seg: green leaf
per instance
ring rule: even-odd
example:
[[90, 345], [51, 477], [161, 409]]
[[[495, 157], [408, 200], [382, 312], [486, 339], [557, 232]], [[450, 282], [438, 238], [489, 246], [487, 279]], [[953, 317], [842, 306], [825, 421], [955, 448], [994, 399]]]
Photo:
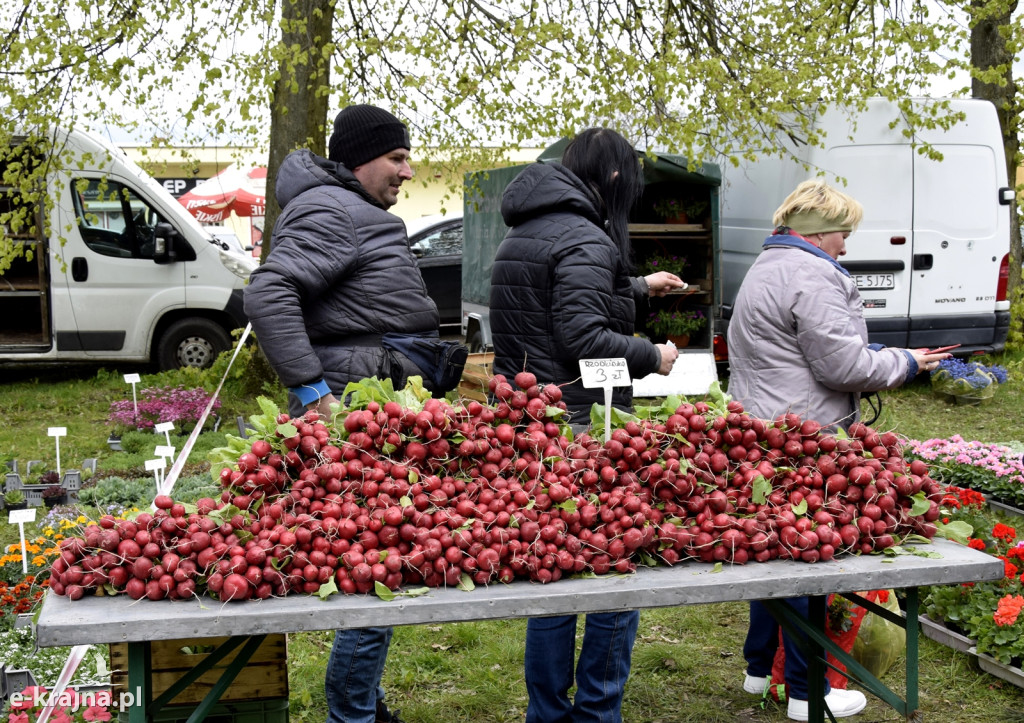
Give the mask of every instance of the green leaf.
[[966, 545], [974, 532], [974, 528], [967, 522], [960, 520], [954, 520], [947, 524], [942, 523], [940, 519], [935, 522], [937, 530], [936, 536]]
[[325, 583], [324, 583], [318, 588], [317, 593], [321, 600], [326, 600], [331, 595], [339, 592], [336, 582], [333, 576]]
[[374, 583], [374, 591], [376, 596], [385, 602], [389, 602], [393, 600], [397, 597], [397, 594], [381, 582], [376, 580]]
[[558, 509], [564, 510], [570, 514], [574, 514], [577, 510], [577, 506], [575, 498], [570, 498], [555, 506]]
[[753, 479], [751, 501], [755, 504], [766, 504], [768, 496], [771, 494], [773, 488], [771, 483], [762, 475], [759, 475]]
[[806, 499], [803, 499], [799, 504], [792, 506], [792, 510], [795, 515], [803, 515], [806, 513], [808, 505]]
[[475, 589], [475, 585], [471, 577], [467, 574], [463, 573], [457, 586], [458, 589], [466, 591], [471, 591]]
[[911, 497], [914, 501], [910, 513], [913, 516], [918, 516], [927, 512], [930, 508], [930, 504], [924, 493], [925, 492], [918, 492]]
[[398, 594], [405, 597], [419, 597], [427, 594], [430, 592], [430, 588], [426, 587], [420, 587], [419, 588], [415, 588], [408, 590], [402, 591]]
[[711, 571], [712, 574], [722, 572], [724, 568], [722, 562], [716, 562], [713, 567]]

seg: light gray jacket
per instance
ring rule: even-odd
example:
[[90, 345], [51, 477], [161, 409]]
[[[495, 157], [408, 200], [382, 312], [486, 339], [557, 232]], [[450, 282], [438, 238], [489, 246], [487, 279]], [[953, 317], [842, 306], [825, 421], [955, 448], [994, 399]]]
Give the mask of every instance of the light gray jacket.
[[774, 236], [767, 239], [763, 250], [748, 272], [740, 288], [728, 329], [730, 376], [728, 394], [743, 403], [747, 412], [767, 420], [791, 411], [826, 426], [846, 428], [859, 417], [860, 393], [895, 388], [915, 377], [918, 367], [907, 350], [869, 347], [861, 297], [850, 275], [824, 252], [793, 236]]

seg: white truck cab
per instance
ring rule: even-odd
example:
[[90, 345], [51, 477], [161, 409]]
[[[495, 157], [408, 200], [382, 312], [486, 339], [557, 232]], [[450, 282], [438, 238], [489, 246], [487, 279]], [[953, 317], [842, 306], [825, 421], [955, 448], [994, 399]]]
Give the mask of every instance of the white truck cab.
[[[50, 216], [43, 218], [44, 204], [26, 201], [10, 173], [0, 188], [0, 218], [7, 240], [26, 245], [28, 253], [14, 259], [10, 267], [0, 271], [0, 362], [77, 361], [153, 362], [163, 370], [183, 366], [206, 367], [231, 344], [230, 331], [247, 323], [242, 308], [242, 288], [258, 261], [212, 236], [160, 185], [118, 149], [83, 131], [58, 134], [53, 144], [58, 158], [44, 178]], [[9, 222], [13, 211], [25, 208], [35, 223], [20, 226]], [[15, 136], [12, 147], [25, 139]]]
[[[950, 110], [961, 118], [949, 127], [909, 133], [896, 105], [883, 99], [870, 99], [862, 110], [851, 111], [830, 104], [815, 120], [814, 129], [823, 140], [823, 147], [797, 143], [781, 132], [777, 142], [789, 152], [788, 158], [762, 156], [741, 161], [738, 167], [723, 161], [721, 235], [723, 287], [723, 316], [726, 321], [739, 286], [770, 232], [773, 212], [800, 181], [819, 175], [863, 204], [864, 219], [847, 244], [847, 254], [839, 259], [859, 286], [871, 341], [893, 346], [917, 348], [962, 344], [956, 354], [1001, 351], [1010, 325], [1005, 281], [1009, 267], [1009, 224], [1014, 195], [1008, 184], [1002, 138], [994, 106], [982, 100], [950, 100]], [[921, 150], [927, 143], [943, 157], [937, 161]], [[919, 99], [922, 110], [936, 100]]]

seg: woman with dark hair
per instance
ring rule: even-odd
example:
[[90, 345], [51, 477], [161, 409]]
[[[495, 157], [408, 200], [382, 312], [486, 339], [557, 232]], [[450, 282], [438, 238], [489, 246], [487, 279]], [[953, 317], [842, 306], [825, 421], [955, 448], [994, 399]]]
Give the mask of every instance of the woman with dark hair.
[[[643, 189], [643, 174], [636, 151], [621, 135], [609, 129], [594, 128], [583, 131], [566, 146], [561, 163], [540, 163], [529, 166], [509, 184], [503, 196], [501, 212], [510, 229], [497, 252], [492, 271], [490, 317], [495, 354], [494, 371], [510, 378], [524, 369], [534, 373], [540, 382], [560, 384], [574, 424], [587, 424], [592, 403], [603, 403], [603, 390], [582, 388], [578, 360], [588, 358], [625, 358], [632, 379], [656, 372], [668, 375], [677, 354], [674, 347], [633, 336], [638, 300], [684, 287], [680, 278], [666, 271], [639, 278], [631, 275], [628, 213]], [[632, 401], [631, 387], [615, 387], [613, 405], [628, 410]]]
[[[582, 388], [578, 360], [586, 358], [625, 358], [632, 378], [654, 373], [668, 374], [679, 352], [673, 347], [633, 336], [637, 302], [649, 295], [661, 295], [684, 285], [677, 276], [663, 271], [643, 278], [630, 276], [629, 212], [643, 190], [643, 173], [635, 150], [621, 135], [608, 129], [592, 128], [582, 132], [567, 145], [561, 163], [540, 163], [527, 167], [505, 190], [501, 210], [509, 231], [496, 253], [492, 274], [490, 314], [495, 353], [494, 371], [510, 378], [523, 369], [535, 374], [539, 382], [559, 384], [574, 425], [587, 425], [592, 403], [603, 403], [603, 390]], [[576, 697], [572, 702], [567, 695], [574, 682], [576, 615], [536, 618], [528, 620], [524, 671], [529, 697], [526, 723], [621, 722], [621, 704], [639, 618], [638, 611], [588, 614], [579, 662], [575, 669]], [[614, 388], [613, 406], [629, 410], [633, 400], [630, 386]]]

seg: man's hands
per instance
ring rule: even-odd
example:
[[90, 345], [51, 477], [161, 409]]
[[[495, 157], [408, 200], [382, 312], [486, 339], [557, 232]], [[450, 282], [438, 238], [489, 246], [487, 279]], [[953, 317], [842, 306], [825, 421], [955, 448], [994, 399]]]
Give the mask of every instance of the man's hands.
[[644, 277], [649, 289], [649, 295], [654, 296], [663, 297], [671, 291], [675, 289], [683, 289], [687, 285], [676, 275], [666, 271], [660, 271]]
[[329, 419], [332, 413], [329, 405], [338, 403], [337, 398], [333, 394], [329, 394], [320, 398], [320, 401], [311, 403], [306, 406], [307, 411], [311, 410], [315, 410], [323, 417]]
[[677, 348], [672, 344], [658, 344], [656, 345], [661, 355], [661, 363], [657, 373], [663, 375], [667, 375], [670, 373], [675, 361], [679, 354]]

